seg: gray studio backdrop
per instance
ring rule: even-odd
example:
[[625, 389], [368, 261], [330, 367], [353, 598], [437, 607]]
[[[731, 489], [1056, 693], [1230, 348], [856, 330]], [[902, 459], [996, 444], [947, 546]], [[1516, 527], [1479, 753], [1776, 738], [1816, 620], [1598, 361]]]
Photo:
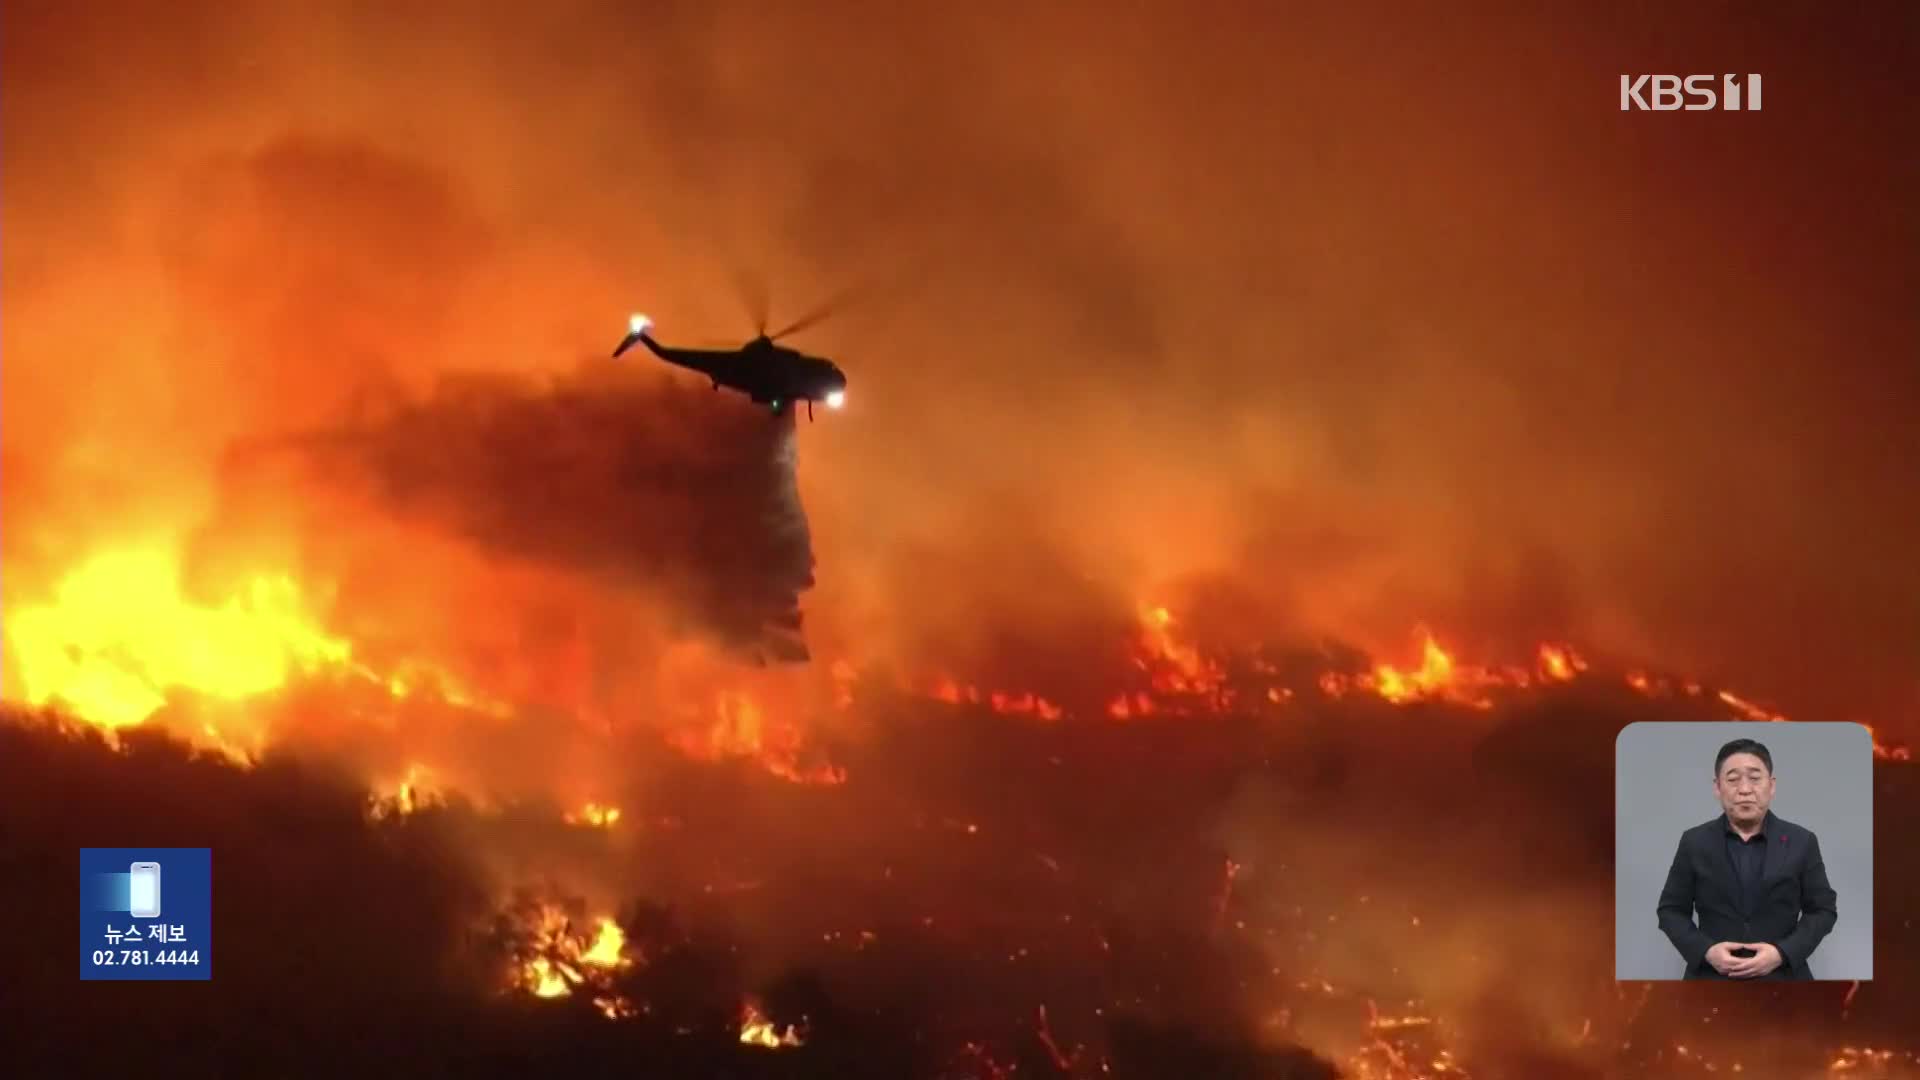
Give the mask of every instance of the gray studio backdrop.
[[1735, 738], [1752, 738], [1764, 744], [1772, 755], [1777, 786], [1771, 809], [1774, 815], [1812, 830], [1819, 843], [1829, 879], [1837, 894], [1838, 923], [1809, 958], [1815, 977], [1826, 981], [1872, 978], [1872, 743], [1869, 731], [1859, 724], [1808, 722], [1637, 722], [1621, 730], [1616, 743], [1616, 859], [1615, 864], [1616, 978], [1627, 980], [1681, 979], [1686, 965], [1657, 925], [1657, 902], [1683, 831], [1722, 814], [1712, 786], [1715, 753]]

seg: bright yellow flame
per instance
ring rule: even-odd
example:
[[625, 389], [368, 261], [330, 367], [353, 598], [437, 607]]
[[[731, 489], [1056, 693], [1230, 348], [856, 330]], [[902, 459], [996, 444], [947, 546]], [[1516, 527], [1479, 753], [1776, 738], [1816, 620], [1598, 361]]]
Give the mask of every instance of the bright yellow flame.
[[753, 1003], [744, 1005], [739, 1038], [740, 1043], [770, 1049], [779, 1049], [787, 1047], [798, 1047], [804, 1045], [796, 1026], [789, 1024], [783, 1032], [764, 1016]]
[[560, 975], [553, 964], [546, 957], [536, 957], [529, 963], [527, 971], [527, 980], [532, 993], [536, 996], [544, 998], [553, 998], [567, 995], [570, 991], [569, 985]]
[[292, 673], [350, 660], [350, 644], [323, 632], [308, 615], [298, 586], [286, 576], [260, 576], [220, 608], [201, 605], [183, 595], [178, 560], [169, 550], [148, 548], [104, 554], [82, 565], [59, 584], [52, 602], [7, 613], [4, 635], [17, 660], [26, 703], [36, 706], [61, 703], [89, 722], [110, 729], [141, 723], [164, 705], [169, 691], [182, 689], [232, 701], [283, 687]]
[[1417, 671], [1403, 672], [1388, 664], [1377, 665], [1375, 673], [1378, 692], [1389, 701], [1399, 704], [1425, 696], [1445, 687], [1452, 679], [1454, 664], [1452, 658], [1428, 635], [1424, 642], [1422, 665]]
[[587, 802], [579, 811], [564, 815], [564, 820], [569, 824], [601, 828], [610, 828], [620, 820], [622, 813], [620, 808], [591, 802]]
[[612, 918], [600, 917], [597, 935], [592, 945], [580, 957], [583, 963], [606, 968], [619, 968], [629, 966], [632, 961], [623, 955], [625, 940], [624, 932]]
[[541, 905], [531, 956], [518, 964], [510, 979], [513, 986], [541, 998], [555, 998], [570, 995], [575, 988], [586, 987], [600, 1013], [614, 1019], [636, 1015], [637, 1011], [631, 1002], [612, 991], [612, 972], [632, 966], [634, 960], [626, 954], [626, 934], [612, 918], [599, 917], [592, 942], [576, 931], [566, 913], [556, 906]]

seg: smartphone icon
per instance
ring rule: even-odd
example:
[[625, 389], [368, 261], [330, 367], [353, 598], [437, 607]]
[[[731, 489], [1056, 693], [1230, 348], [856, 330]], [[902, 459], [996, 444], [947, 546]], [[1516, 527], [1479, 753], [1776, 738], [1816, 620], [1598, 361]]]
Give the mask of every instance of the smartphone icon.
[[153, 918], [160, 916], [160, 865], [156, 862], [136, 862], [131, 864], [130, 881], [130, 912], [134, 917]]

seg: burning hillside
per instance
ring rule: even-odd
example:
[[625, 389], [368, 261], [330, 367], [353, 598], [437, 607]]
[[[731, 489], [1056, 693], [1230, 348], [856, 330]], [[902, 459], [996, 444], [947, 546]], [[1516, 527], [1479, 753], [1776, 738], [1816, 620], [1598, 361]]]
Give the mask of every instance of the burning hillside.
[[[1147, 606], [1117, 682], [1076, 707], [1074, 687], [983, 689], [954, 675], [863, 671], [845, 659], [812, 677], [832, 685], [759, 697], [741, 680], [707, 700], [708, 718], [664, 730], [653, 722], [533, 730], [484, 684], [374, 669], [319, 623], [302, 624], [283, 597], [199, 611], [157, 644], [60, 641], [59, 629], [87, 623], [55, 608], [26, 612], [14, 630], [69, 664], [34, 683], [65, 723], [16, 716], [7, 730], [5, 819], [25, 865], [59, 865], [65, 848], [116, 820], [140, 820], [141, 842], [211, 844], [220, 876], [218, 1013], [331, 1042], [335, 1024], [370, 1031], [362, 1052], [405, 1062], [464, 1061], [480, 1075], [530, 1055], [677, 1063], [692, 1074], [975, 1077], [1211, 1074], [1284, 1077], [1691, 1076], [1713, 1069], [1762, 1076], [1920, 1074], [1902, 1025], [1908, 922], [1878, 926], [1882, 978], [1866, 987], [1816, 984], [1740, 999], [1688, 985], [1613, 984], [1610, 940], [1556, 935], [1569, 910], [1603, 927], [1610, 911], [1611, 807], [1605, 797], [1571, 803], [1541, 773], [1608, 776], [1615, 730], [1637, 718], [1747, 718], [1759, 707], [1732, 692], [1599, 661], [1566, 644], [1541, 645], [1524, 663], [1469, 664], [1423, 634], [1402, 662], [1326, 663], [1349, 649], [1203, 651], [1168, 607]], [[1878, 813], [1890, 821], [1920, 799], [1907, 748], [1878, 742]], [[526, 769], [487, 770], [496, 749], [540, 738], [554, 762], [622, 762], [531, 785]], [[234, 667], [251, 681], [206, 676], [222, 659], [219, 629], [249, 615], [270, 618]], [[248, 1042], [240, 1053], [292, 1074], [315, 1048], [296, 1038]], [[421, 758], [375, 782], [345, 749], [387, 743]], [[1903, 911], [1920, 886], [1888, 853], [1879, 888], [1881, 910]], [[18, 969], [55, 981], [55, 958], [27, 934], [2, 945]], [[66, 906], [62, 884], [35, 877], [28, 912]], [[1747, 1024], [1785, 1012], [1778, 1043], [1754, 1044]], [[371, 892], [389, 898], [378, 914], [328, 914]], [[1514, 844], [1535, 852], [1524, 880], [1510, 869]], [[297, 821], [305, 841], [289, 851], [273, 837]], [[54, 798], [73, 812], [49, 819], [31, 809]], [[47, 1027], [73, 1003], [46, 995]], [[1408, 784], [1419, 788], [1417, 826], [1409, 830]], [[165, 1003], [138, 1023], [176, 1022]], [[30, 1061], [67, 1050], [24, 1043]]]

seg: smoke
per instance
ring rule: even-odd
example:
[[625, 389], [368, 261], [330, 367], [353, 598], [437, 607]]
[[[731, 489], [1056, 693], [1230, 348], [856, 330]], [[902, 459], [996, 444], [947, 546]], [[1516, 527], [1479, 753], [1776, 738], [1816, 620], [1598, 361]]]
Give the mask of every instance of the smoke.
[[[590, 368], [543, 386], [501, 375], [446, 379], [430, 399], [393, 405], [379, 418], [282, 443], [249, 446], [229, 458], [230, 501], [262, 510], [244, 488], [268, 483], [283, 499], [289, 489], [285, 469], [252, 467], [285, 455], [307, 480], [294, 491], [327, 493], [368, 512], [332, 514], [324, 542], [335, 545], [355, 521], [371, 518], [415, 524], [457, 537], [501, 559], [545, 565], [599, 591], [608, 606], [622, 595], [645, 597], [676, 616], [676, 636], [713, 638], [742, 655], [804, 661], [799, 594], [812, 584], [812, 553], [794, 476], [796, 451], [792, 417], [770, 418], [760, 409], [665, 384], [658, 376]], [[231, 531], [230, 521], [208, 527], [215, 537]]]
[[[808, 604], [810, 639], [919, 662], [992, 645], [1030, 600], [993, 584], [1066, 567], [1110, 608], [1129, 610], [1172, 581], [1227, 581], [1285, 623], [1385, 651], [1422, 624], [1470, 638], [1514, 637], [1539, 625], [1838, 717], [1888, 723], [1911, 708], [1914, 515], [1901, 499], [1912, 367], [1882, 361], [1912, 351], [1910, 222], [1892, 140], [1855, 103], [1896, 100], [1904, 37], [1874, 33], [1872, 16], [1773, 13], [1741, 23], [1741, 63], [1799, 90], [1701, 133], [1613, 107], [1619, 71], [1726, 47], [1713, 12], [1674, 21], [1656, 48], [1625, 22], [1553, 13], [1468, 33], [1439, 17], [1373, 10], [1206, 21], [1159, 12], [1023, 18], [1016, 38], [995, 11], [835, 21], [726, 5], [632, 12], [581, 2], [508, 15], [437, 6], [297, 12], [206, 7], [167, 17], [20, 4], [6, 14], [6, 462], [10, 503], [41, 535], [9, 529], [6, 552], [28, 586], [59, 572], [59, 553], [121, 531], [197, 525], [214, 498], [207, 479], [227, 442], [327, 424], [367, 384], [391, 379], [419, 399], [447, 372], [556, 373], [601, 350], [636, 306], [671, 340], [742, 339], [751, 329], [734, 284], [744, 272], [765, 281], [776, 324], [855, 280], [885, 285], [795, 343], [838, 359], [853, 378], [848, 410], [809, 432], [800, 478], [823, 571]], [[929, 603], [915, 569], [930, 554], [966, 572]]]

